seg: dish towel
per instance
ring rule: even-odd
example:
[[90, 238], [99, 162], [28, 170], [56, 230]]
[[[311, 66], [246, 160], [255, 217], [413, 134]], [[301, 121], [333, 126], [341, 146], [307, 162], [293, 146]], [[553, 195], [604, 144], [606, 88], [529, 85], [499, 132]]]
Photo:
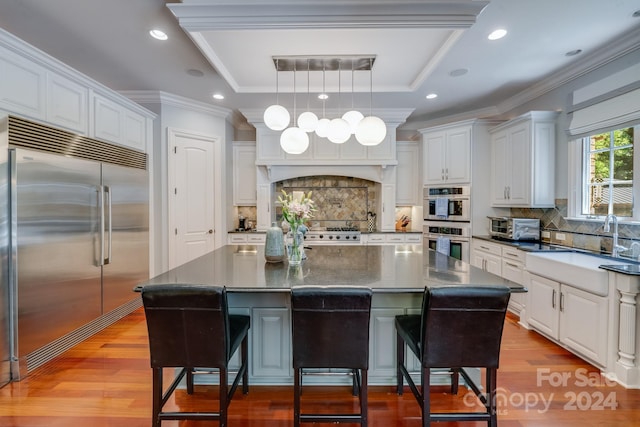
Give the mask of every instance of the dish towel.
[[436, 244], [436, 252], [444, 254], [448, 256], [450, 253], [450, 239], [446, 237], [437, 237]]
[[436, 203], [435, 208], [435, 215], [439, 217], [446, 218], [448, 217], [449, 199], [447, 198], [437, 198], [435, 202]]

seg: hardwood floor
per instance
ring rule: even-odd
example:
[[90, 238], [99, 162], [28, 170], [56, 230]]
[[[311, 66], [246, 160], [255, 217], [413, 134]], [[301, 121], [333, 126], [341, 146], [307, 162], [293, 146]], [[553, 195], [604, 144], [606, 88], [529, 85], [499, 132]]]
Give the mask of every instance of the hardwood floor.
[[[30, 427], [49, 426], [137, 427], [150, 425], [151, 381], [144, 314], [140, 309], [56, 359], [38, 369], [23, 381], [12, 383], [0, 389], [0, 426]], [[503, 427], [531, 426], [640, 426], [640, 390], [626, 390], [618, 385], [607, 383], [593, 367], [533, 332], [521, 328], [513, 317], [508, 317], [505, 327], [498, 381], [500, 400], [499, 425]], [[292, 387], [251, 386], [249, 395], [243, 396], [238, 390], [230, 407], [229, 426], [292, 426]], [[393, 387], [371, 386], [369, 390], [369, 425], [373, 427], [402, 426], [411, 427], [420, 425], [420, 410], [409, 390], [402, 396], [397, 396]], [[349, 389], [336, 387], [306, 387], [304, 397], [308, 399], [314, 397], [320, 402], [313, 410], [323, 411], [334, 401], [343, 406], [356, 408], [356, 400], [349, 397]], [[432, 393], [433, 407], [442, 410], [465, 409], [466, 389], [461, 387], [459, 396], [450, 396], [444, 387]], [[184, 407], [190, 404], [184, 392], [179, 391], [172, 404]], [[442, 423], [437, 426], [485, 426], [487, 423]], [[209, 390], [197, 389], [196, 396], [216, 396], [217, 390], [213, 387]], [[182, 422], [181, 426], [219, 425], [215, 423]], [[163, 427], [178, 426], [178, 422], [164, 422]], [[555, 382], [564, 375], [567, 380]]]

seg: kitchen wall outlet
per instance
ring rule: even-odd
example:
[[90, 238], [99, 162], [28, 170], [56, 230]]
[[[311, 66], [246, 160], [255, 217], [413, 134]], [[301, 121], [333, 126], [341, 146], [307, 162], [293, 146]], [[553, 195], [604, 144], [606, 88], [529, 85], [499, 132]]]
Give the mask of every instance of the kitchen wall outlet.
[[557, 241], [562, 241], [566, 240], [566, 235], [563, 233], [556, 233], [555, 237]]
[[550, 239], [551, 235], [550, 231], [542, 231], [541, 233], [541, 237], [544, 238]]

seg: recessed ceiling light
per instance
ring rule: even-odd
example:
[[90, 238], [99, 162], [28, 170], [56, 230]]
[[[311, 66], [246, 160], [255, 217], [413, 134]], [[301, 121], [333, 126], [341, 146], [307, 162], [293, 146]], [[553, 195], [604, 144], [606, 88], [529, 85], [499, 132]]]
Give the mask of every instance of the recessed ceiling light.
[[328, 94], [324, 93], [322, 93], [318, 95], [318, 99], [323, 100], [325, 100], [329, 98]]
[[577, 50], [573, 50], [566, 53], [565, 56], [570, 57], [580, 54], [583, 51], [580, 49], [575, 49]]
[[224, 95], [223, 95], [219, 93], [215, 93], [214, 95], [213, 93], [213, 98], [217, 100], [223, 100], [225, 98]]
[[154, 38], [160, 40], [167, 40], [168, 38], [167, 34], [161, 30], [157, 29], [153, 29], [149, 31], [149, 34]]
[[200, 70], [196, 69], [189, 69], [187, 70], [187, 74], [188, 74], [195, 77], [201, 77], [205, 74]]
[[632, 14], [632, 17], [640, 17], [640, 10], [636, 11]]
[[507, 31], [504, 29], [498, 29], [489, 34], [487, 38], [490, 40], [497, 40], [503, 37], [507, 34]]
[[429, 93], [431, 94], [426, 95], [426, 99], [434, 99], [438, 97], [438, 95], [434, 93]]
[[453, 70], [448, 74], [452, 77], [458, 77], [467, 74], [469, 70], [465, 68], [461, 68]]

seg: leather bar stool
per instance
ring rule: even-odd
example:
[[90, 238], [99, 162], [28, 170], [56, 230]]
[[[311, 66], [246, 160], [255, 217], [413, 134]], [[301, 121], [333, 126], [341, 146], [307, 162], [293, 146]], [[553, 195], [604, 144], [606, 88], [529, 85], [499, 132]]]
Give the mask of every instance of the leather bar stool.
[[[248, 393], [248, 371], [247, 373], [249, 316], [229, 314], [228, 309], [226, 288], [213, 286], [172, 284], [146, 286], [141, 290], [149, 337], [150, 359], [153, 372], [153, 395], [152, 426], [159, 427], [162, 420], [218, 420], [221, 427], [226, 427], [228, 407], [241, 378], [244, 394]], [[219, 412], [175, 412], [163, 411], [164, 406], [186, 374], [188, 395], [194, 392], [193, 379], [196, 369], [219, 369]], [[239, 347], [241, 351], [241, 365], [229, 389], [228, 383], [228, 362]], [[167, 389], [163, 390], [163, 368], [181, 368]]]
[[[301, 287], [292, 289], [291, 294], [294, 382], [294, 426], [299, 427], [301, 422], [360, 423], [363, 427], [367, 427], [367, 382], [369, 351], [369, 325], [372, 291], [366, 288], [346, 287]], [[353, 394], [359, 396], [360, 413], [339, 413], [325, 414], [301, 412], [302, 377], [305, 368], [340, 368], [349, 370], [353, 376]]]
[[[408, 385], [421, 407], [423, 426], [429, 426], [431, 421], [487, 421], [488, 426], [497, 426], [496, 402], [496, 378], [499, 361], [502, 334], [510, 292], [507, 286], [452, 286], [429, 289], [425, 289], [421, 314], [396, 316], [395, 324], [397, 333], [397, 393], [401, 395], [403, 391], [403, 378], [407, 380]], [[485, 406], [485, 412], [432, 413], [430, 409], [430, 374], [434, 368], [451, 368], [457, 382], [458, 373]], [[417, 388], [405, 365], [405, 343], [421, 362], [421, 391]], [[485, 394], [472, 379], [465, 368], [485, 368]]]

